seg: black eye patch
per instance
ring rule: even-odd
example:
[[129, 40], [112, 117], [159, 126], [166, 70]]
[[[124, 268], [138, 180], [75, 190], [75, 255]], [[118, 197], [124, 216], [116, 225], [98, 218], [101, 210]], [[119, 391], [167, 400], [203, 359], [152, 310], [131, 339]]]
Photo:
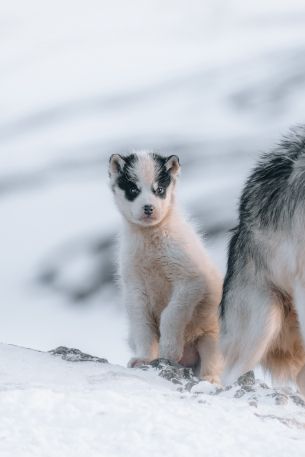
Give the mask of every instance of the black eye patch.
[[125, 192], [126, 199], [130, 201], [134, 201], [141, 192], [136, 183], [132, 180], [130, 175], [130, 171], [134, 165], [137, 159], [137, 158], [134, 154], [124, 158], [125, 164], [119, 175], [117, 179], [117, 184], [119, 188]]
[[165, 195], [164, 194], [166, 191], [167, 190], [163, 187], [160, 186], [158, 187], [154, 190], [154, 193], [159, 196]]
[[125, 192], [125, 196], [127, 200], [132, 201], [134, 201], [140, 193], [141, 192], [140, 190], [134, 182], [130, 181], [128, 177], [124, 175], [122, 175], [118, 178], [117, 183], [118, 187]]
[[157, 165], [156, 169], [158, 170], [156, 177], [157, 189], [152, 191], [160, 198], [165, 199], [167, 194], [167, 190], [170, 185], [172, 181], [172, 178], [170, 172], [166, 169], [166, 165], [167, 159], [157, 154], [153, 154], [153, 159], [156, 163]]

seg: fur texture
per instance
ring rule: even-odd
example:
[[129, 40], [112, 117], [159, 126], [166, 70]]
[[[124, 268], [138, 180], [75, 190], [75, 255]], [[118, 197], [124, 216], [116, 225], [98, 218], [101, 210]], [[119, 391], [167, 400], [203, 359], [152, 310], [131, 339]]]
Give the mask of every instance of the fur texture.
[[179, 159], [175, 156], [165, 157], [147, 152], [140, 152], [124, 157], [115, 154], [110, 160], [110, 179], [115, 201], [123, 217], [124, 223], [120, 242], [120, 276], [129, 319], [129, 343], [135, 354], [134, 358], [129, 362], [129, 366], [134, 367], [159, 357], [169, 359], [191, 367], [199, 367], [201, 377], [219, 383], [221, 360], [218, 349], [218, 307], [221, 296], [222, 281], [220, 275], [208, 256], [197, 233], [181, 214], [176, 204], [176, 181], [180, 170]]
[[305, 353], [304, 349], [305, 333], [305, 127], [301, 126], [292, 131], [274, 150], [263, 156], [247, 182], [241, 198], [239, 225], [234, 229], [229, 248], [228, 266], [221, 305], [221, 339], [225, 362], [224, 381], [230, 382], [259, 363], [270, 372], [276, 382], [296, 381], [301, 391], [305, 396]]

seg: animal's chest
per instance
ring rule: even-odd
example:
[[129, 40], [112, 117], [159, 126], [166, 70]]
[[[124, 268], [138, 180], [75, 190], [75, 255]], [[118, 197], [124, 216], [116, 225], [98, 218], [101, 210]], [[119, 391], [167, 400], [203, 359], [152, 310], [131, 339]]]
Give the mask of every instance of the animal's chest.
[[167, 246], [141, 245], [134, 253], [134, 258], [133, 262], [136, 267], [136, 274], [147, 297], [149, 306], [156, 316], [158, 316], [169, 302], [172, 290], [172, 283], [170, 279], [170, 261], [168, 254]]

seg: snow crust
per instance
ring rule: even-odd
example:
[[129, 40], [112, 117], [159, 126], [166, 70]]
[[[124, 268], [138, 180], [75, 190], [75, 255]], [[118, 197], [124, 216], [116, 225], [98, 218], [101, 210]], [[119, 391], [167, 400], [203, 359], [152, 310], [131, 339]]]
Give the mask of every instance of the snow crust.
[[[236, 385], [225, 391], [220, 391], [210, 384], [202, 382], [196, 385], [189, 391], [183, 387], [161, 378], [157, 369], [151, 368], [145, 371], [104, 363], [67, 361], [51, 354], [0, 344], [1, 369], [0, 374], [0, 457], [123, 457], [162, 456], [166, 457], [205, 456], [262, 456], [266, 457], [285, 455], [300, 457], [304, 452], [305, 430], [305, 411], [304, 404], [297, 405], [290, 394], [284, 395], [286, 404], [278, 405], [275, 399], [278, 392], [256, 381], [255, 385], [243, 387]], [[243, 396], [235, 394], [242, 389], [246, 389]]]

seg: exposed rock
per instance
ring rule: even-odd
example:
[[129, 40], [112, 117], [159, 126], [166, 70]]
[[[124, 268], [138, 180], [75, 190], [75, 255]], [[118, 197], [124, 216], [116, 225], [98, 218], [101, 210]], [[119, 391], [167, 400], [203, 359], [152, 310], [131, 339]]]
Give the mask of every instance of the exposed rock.
[[[254, 372], [250, 371], [239, 378], [237, 382], [232, 385], [223, 387], [218, 386], [208, 394], [212, 396], [219, 395], [228, 397], [228, 394], [236, 399], [242, 399], [247, 402], [251, 406], [257, 408], [265, 399], [270, 398], [274, 400], [274, 404], [278, 406], [285, 406], [292, 403], [303, 408], [305, 407], [305, 401], [298, 395], [292, 391], [274, 389], [266, 384], [255, 380]], [[197, 396], [202, 393], [199, 386], [201, 386], [201, 380], [195, 376], [194, 371], [190, 368], [186, 368], [172, 361], [165, 359], [156, 359], [150, 363], [142, 365], [140, 368], [144, 371], [153, 369], [157, 375], [176, 385], [179, 392], [183, 393], [192, 392]], [[97, 357], [84, 353], [77, 349], [62, 346], [48, 352], [69, 362], [82, 362], [109, 363], [106, 359]], [[285, 425], [293, 425], [286, 422]], [[267, 416], [261, 418], [272, 418]]]
[[297, 395], [290, 395], [290, 397], [294, 403], [298, 406], [305, 407], [305, 403], [303, 399], [299, 396]]
[[275, 404], [278, 405], [287, 405], [289, 401], [289, 396], [284, 393], [276, 392], [270, 395], [272, 396], [270, 397], [274, 398]]
[[262, 389], [266, 389], [264, 390], [270, 389], [270, 388], [266, 383], [262, 382], [260, 382], [259, 385]]
[[237, 390], [234, 396], [234, 398], [242, 398], [245, 394], [246, 393], [244, 389], [241, 389]]
[[190, 390], [195, 385], [199, 383], [199, 379], [195, 376], [193, 370], [190, 368], [186, 368], [176, 363], [166, 359], [156, 359], [150, 363], [141, 367], [143, 370], [147, 370], [150, 367], [156, 369], [158, 376], [164, 378], [173, 383], [184, 387], [185, 390]]
[[255, 414], [255, 415], [260, 418], [264, 420], [274, 420], [278, 421], [284, 425], [293, 428], [298, 428], [303, 429], [305, 428], [305, 424], [299, 421], [292, 418], [289, 418], [279, 417], [271, 414], [267, 415]]
[[239, 377], [237, 382], [238, 384], [239, 385], [244, 387], [247, 386], [254, 386], [255, 384], [255, 376], [253, 371], [250, 371]]
[[64, 360], [71, 362], [90, 362], [103, 363], [107, 363], [109, 362], [105, 359], [89, 355], [89, 354], [84, 353], [77, 349], [64, 347], [65, 346], [61, 346], [53, 350], [49, 351], [50, 354], [61, 357]]

